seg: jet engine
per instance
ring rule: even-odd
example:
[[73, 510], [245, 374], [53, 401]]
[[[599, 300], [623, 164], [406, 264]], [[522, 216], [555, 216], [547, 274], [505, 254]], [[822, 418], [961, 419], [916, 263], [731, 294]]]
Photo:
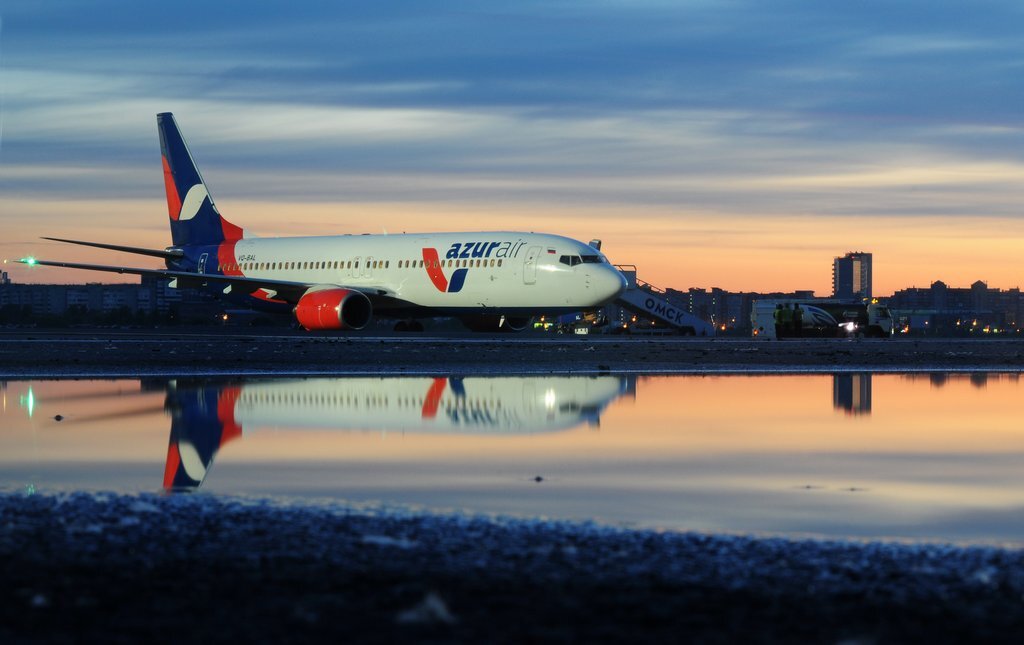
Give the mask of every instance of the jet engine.
[[348, 329], [359, 330], [366, 326], [372, 316], [372, 306], [368, 298], [360, 292], [347, 289], [334, 288], [307, 292], [297, 303], [294, 312], [299, 323], [307, 330], [333, 330]]

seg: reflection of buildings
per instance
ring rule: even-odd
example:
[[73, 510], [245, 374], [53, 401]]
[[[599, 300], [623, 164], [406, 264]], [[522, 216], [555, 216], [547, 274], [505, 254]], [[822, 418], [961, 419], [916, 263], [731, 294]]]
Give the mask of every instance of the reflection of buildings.
[[871, 373], [859, 373], [855, 374], [833, 374], [833, 406], [837, 409], [841, 409], [850, 414], [871, 414], [871, 397], [872, 377]]
[[872, 253], [850, 252], [844, 256], [834, 258], [833, 265], [833, 290], [832, 297], [840, 299], [870, 299], [872, 295]]
[[970, 381], [973, 386], [980, 389], [983, 389], [987, 387], [988, 383], [989, 374], [984, 372], [978, 372], [970, 374]]
[[941, 388], [951, 383], [967, 381], [975, 388], [984, 389], [992, 382], [1007, 380], [1011, 382], [1017, 382], [1022, 376], [1018, 373], [976, 372], [963, 373], [933, 372], [924, 374], [919, 373], [902, 375], [901, 378], [913, 381], [927, 379], [933, 388]]

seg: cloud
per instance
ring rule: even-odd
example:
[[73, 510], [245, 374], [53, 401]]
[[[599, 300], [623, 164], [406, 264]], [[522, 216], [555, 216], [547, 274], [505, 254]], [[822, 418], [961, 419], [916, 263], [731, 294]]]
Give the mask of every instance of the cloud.
[[[16, 0], [3, 7], [2, 79], [4, 131], [0, 159], [0, 208], [26, 200], [159, 200], [161, 188], [154, 121], [156, 112], [174, 111], [218, 200], [258, 200], [281, 204], [364, 204], [519, 207], [522, 212], [600, 213], [606, 221], [627, 212], [638, 227], [658, 226], [669, 217], [686, 224], [710, 217], [728, 222], [797, 217], [819, 218], [823, 231], [834, 217], [867, 220], [950, 218], [964, 226], [991, 219], [1019, 220], [1024, 164], [1024, 85], [1014, 82], [1024, 65], [1023, 14], [1014, 2], [988, 2], [978, 5], [870, 2], [833, 5], [816, 2], [525, 2], [502, 6], [463, 2], [354, 3], [313, 8], [192, 1], [145, 7], [123, 1], [33, 3]], [[516, 226], [514, 207], [504, 224]], [[812, 246], [836, 244], [824, 236]]]

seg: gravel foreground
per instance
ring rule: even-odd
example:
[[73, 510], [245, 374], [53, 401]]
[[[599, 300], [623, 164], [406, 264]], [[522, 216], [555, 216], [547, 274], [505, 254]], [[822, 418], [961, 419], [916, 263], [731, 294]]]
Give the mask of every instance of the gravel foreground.
[[0, 378], [125, 375], [300, 373], [312, 375], [390, 373], [592, 373], [637, 371], [706, 373], [736, 371], [840, 371], [844, 370], [917, 371], [967, 370], [1024, 371], [1024, 339], [788, 339], [781, 341], [742, 339], [693, 339], [674, 337], [637, 338], [605, 336], [591, 338], [520, 336], [431, 337], [405, 334], [380, 337], [304, 335], [280, 336], [252, 336], [211, 333], [176, 334], [162, 333], [64, 335], [24, 332], [0, 335]]
[[0, 494], [0, 642], [140, 641], [213, 642], [239, 641], [422, 642], [679, 642], [1010, 642], [1024, 634], [1024, 553], [1016, 550], [924, 544], [801, 541], [624, 530], [593, 525], [422, 514], [340, 506], [298, 506], [203, 496], [39, 495]]

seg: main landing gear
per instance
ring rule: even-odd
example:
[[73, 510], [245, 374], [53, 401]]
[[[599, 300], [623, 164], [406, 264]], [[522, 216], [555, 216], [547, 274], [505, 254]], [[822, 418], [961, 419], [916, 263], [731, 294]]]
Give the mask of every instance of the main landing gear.
[[400, 320], [395, 324], [394, 329], [395, 332], [424, 332], [424, 325], [418, 320]]

